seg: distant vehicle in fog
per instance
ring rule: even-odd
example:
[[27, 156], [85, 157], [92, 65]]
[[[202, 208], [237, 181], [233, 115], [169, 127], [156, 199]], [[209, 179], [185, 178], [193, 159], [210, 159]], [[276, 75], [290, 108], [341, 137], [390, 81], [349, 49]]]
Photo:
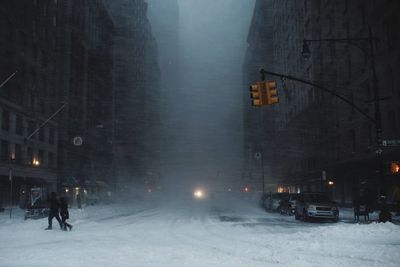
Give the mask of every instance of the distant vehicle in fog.
[[337, 222], [339, 218], [339, 211], [336, 203], [330, 199], [328, 195], [324, 193], [303, 193], [298, 196], [296, 203], [296, 209], [295, 216], [296, 220], [301, 219], [304, 221], [307, 221], [313, 218], [326, 219], [332, 220]]

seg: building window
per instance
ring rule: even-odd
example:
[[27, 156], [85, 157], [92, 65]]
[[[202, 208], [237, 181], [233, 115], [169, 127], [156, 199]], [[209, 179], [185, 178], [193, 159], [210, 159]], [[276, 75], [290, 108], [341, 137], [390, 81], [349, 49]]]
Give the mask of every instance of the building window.
[[372, 127], [370, 122], [366, 122], [365, 124], [364, 122], [364, 130], [367, 134], [367, 138], [368, 146], [372, 146], [373, 144], [373, 138], [372, 131]]
[[2, 115], [2, 129], [8, 131], [10, 126], [10, 112], [7, 110], [3, 110]]
[[306, 15], [308, 12], [308, 0], [304, 0], [304, 11]]
[[387, 20], [385, 24], [386, 24], [387, 43], [388, 48], [390, 49], [395, 47], [395, 45], [399, 38], [399, 26], [396, 17], [391, 17], [391, 18]]
[[22, 148], [20, 144], [15, 144], [15, 152], [14, 159], [17, 163], [21, 163], [22, 161]]
[[54, 162], [55, 162], [54, 159], [54, 153], [52, 152], [48, 152], [48, 166], [49, 168], [53, 168], [55, 167]]
[[49, 128], [49, 140], [48, 138], [49, 144], [54, 144], [55, 142], [55, 132], [54, 128]]
[[44, 163], [44, 152], [43, 150], [39, 150], [38, 153], [38, 159], [36, 159], [40, 162], [36, 165], [40, 165]]
[[21, 116], [19, 115], [17, 115], [16, 118], [16, 134], [21, 135], [23, 135], [23, 120]]
[[39, 131], [39, 141], [42, 141], [43, 142], [45, 138], [45, 128], [41, 128]]
[[398, 126], [396, 122], [396, 114], [395, 110], [390, 110], [387, 115], [389, 123], [390, 123], [392, 132], [392, 138], [396, 138], [398, 135], [398, 131], [397, 126]]
[[364, 2], [362, 2], [360, 7], [361, 11], [361, 26], [360, 30], [363, 30], [365, 28], [366, 24], [366, 3]]
[[27, 152], [27, 164], [33, 165], [31, 164], [33, 164], [34, 157], [33, 156], [33, 149], [30, 147], [28, 147]]
[[9, 142], [4, 140], [1, 140], [1, 160], [4, 161], [9, 161], [10, 151]]
[[48, 7], [49, 6], [45, 5], [43, 7], [43, 15], [46, 17], [48, 13]]
[[350, 56], [348, 56], [347, 59], [347, 66], [348, 76], [348, 80], [351, 80], [352, 76], [352, 65]]
[[351, 151], [352, 153], [356, 152], [356, 134], [354, 129], [352, 129], [349, 131], [350, 139], [349, 139], [351, 142], [351, 149], [352, 149]]
[[[28, 131], [27, 135], [31, 135], [35, 130], [35, 123], [33, 121], [29, 121], [28, 126]], [[36, 134], [32, 136], [31, 139], [35, 139], [36, 135]]]

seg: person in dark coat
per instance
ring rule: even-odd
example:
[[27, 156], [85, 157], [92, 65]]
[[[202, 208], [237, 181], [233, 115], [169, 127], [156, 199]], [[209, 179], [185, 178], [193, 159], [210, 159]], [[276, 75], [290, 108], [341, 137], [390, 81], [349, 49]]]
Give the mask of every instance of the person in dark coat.
[[52, 192], [50, 196], [50, 207], [48, 219], [48, 228], [45, 229], [49, 230], [52, 229], [52, 222], [53, 218], [56, 218], [60, 226], [60, 228], [63, 228], [62, 222], [59, 216], [59, 213], [60, 205], [55, 192]]
[[69, 219], [68, 204], [65, 198], [63, 197], [61, 198], [60, 199], [60, 213], [62, 220], [63, 226], [63, 230], [66, 231], [68, 226], [69, 230], [73, 229], [72, 228], [72, 225], [66, 222], [67, 219]]

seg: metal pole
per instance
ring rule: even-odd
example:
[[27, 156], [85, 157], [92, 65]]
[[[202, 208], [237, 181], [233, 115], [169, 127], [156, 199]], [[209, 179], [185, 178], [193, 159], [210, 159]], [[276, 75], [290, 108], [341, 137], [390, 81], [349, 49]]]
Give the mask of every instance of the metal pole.
[[313, 82], [292, 76], [278, 73], [264, 70], [265, 69], [261, 69], [260, 72], [262, 74], [267, 74], [290, 80], [296, 81], [301, 83], [306, 84], [330, 94], [340, 99], [344, 102], [352, 107], [370, 121], [375, 124], [375, 120], [360, 108], [352, 103], [353, 102], [349, 100], [332, 90], [326, 88]]
[[375, 61], [374, 44], [374, 40], [372, 37], [372, 32], [370, 27], [369, 30], [370, 37], [369, 41], [370, 49], [371, 61], [370, 59], [373, 77], [373, 87], [374, 99], [375, 117], [376, 133], [377, 149], [380, 149], [382, 146], [382, 124], [381, 120], [380, 101], [379, 94], [378, 81], [376, 72]]
[[13, 179], [12, 168], [9, 169], [9, 173], [10, 189], [10, 212], [9, 216], [10, 214], [10, 220], [12, 217], [12, 210], [13, 200], [12, 202], [13, 198]]
[[[265, 183], [264, 166], [264, 162], [263, 158], [264, 158], [263, 144], [261, 142], [261, 155], [260, 160], [261, 164], [262, 176], [262, 189], [263, 195], [265, 192]], [[261, 128], [263, 124], [262, 117], [262, 111], [260, 108], [260, 126]], [[265, 81], [266, 77], [264, 72], [261, 72], [261, 77], [262, 81]]]
[[376, 71], [375, 61], [374, 44], [374, 40], [372, 36], [372, 31], [370, 26], [369, 28], [369, 41], [370, 55], [371, 59], [370, 60], [373, 78], [373, 88], [374, 100], [373, 98], [374, 106], [374, 111], [375, 109], [374, 115], [376, 130], [376, 139], [377, 147], [376, 152], [378, 161], [380, 186], [380, 195], [386, 195], [385, 181], [382, 158], [382, 126], [380, 106], [380, 100], [378, 82]]
[[262, 147], [261, 149], [261, 156], [260, 161], [261, 161], [262, 177], [262, 191], [264, 195], [265, 192], [265, 182], [264, 167], [264, 159], [263, 161], [264, 155]]

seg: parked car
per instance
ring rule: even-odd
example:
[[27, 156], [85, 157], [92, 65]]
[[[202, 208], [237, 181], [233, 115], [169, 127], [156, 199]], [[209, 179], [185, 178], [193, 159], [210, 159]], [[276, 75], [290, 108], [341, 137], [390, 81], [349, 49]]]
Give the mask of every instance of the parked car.
[[328, 195], [324, 193], [303, 193], [298, 196], [296, 204], [296, 208], [295, 215], [296, 220], [302, 219], [303, 221], [307, 221], [312, 218], [327, 219], [333, 220], [333, 221], [337, 222], [339, 218], [339, 211], [336, 203], [330, 199]]
[[289, 216], [295, 215], [296, 205], [299, 194], [295, 193], [291, 193], [288, 197], [281, 201], [280, 206], [280, 213], [282, 214], [291, 215]]
[[265, 205], [264, 206], [267, 211], [280, 211], [281, 205], [282, 202], [286, 201], [289, 197], [289, 193], [271, 193], [266, 197], [265, 201]]

